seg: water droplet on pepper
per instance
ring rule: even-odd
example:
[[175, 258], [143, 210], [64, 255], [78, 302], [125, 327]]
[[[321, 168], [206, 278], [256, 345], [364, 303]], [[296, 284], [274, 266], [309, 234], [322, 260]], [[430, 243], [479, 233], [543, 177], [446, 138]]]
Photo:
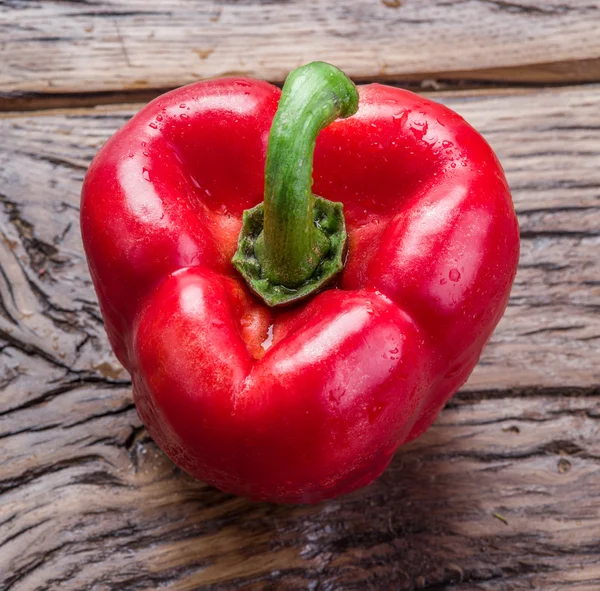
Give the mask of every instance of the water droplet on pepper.
[[449, 271], [449, 278], [452, 282], [456, 282], [460, 279], [461, 275], [458, 269], [454, 268]]

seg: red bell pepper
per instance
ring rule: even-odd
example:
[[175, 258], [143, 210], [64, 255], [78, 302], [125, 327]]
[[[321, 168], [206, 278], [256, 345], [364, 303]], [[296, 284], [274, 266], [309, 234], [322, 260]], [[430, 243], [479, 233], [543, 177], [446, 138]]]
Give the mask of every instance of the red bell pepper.
[[367, 485], [385, 469], [399, 445], [424, 433], [452, 394], [466, 381], [506, 306], [519, 256], [518, 224], [501, 165], [484, 139], [457, 114], [441, 105], [404, 90], [376, 84], [356, 88], [337, 68], [318, 62], [292, 72], [282, 90], [259, 80], [236, 78], [202, 81], [164, 94], [145, 107], [106, 143], [90, 166], [82, 191], [81, 226], [85, 249], [110, 341], [118, 357], [132, 376], [136, 407], [151, 436], [175, 463], [195, 477], [235, 494], [277, 502], [316, 502]]

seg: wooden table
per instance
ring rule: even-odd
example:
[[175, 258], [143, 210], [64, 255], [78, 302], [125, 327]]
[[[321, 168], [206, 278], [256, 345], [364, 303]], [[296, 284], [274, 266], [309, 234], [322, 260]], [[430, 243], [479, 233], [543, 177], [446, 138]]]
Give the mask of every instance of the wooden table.
[[[600, 83], [600, 3], [594, 0], [329, 0], [283, 1], [3, 0], [0, 4], [0, 197], [1, 201], [0, 284], [0, 586], [1, 590], [281, 589], [340, 590], [352, 589], [509, 590], [523, 589], [597, 591], [600, 587]], [[522, 232], [521, 264], [507, 312], [472, 377], [425, 436], [400, 450], [388, 471], [368, 489], [317, 506], [292, 508], [252, 503], [219, 492], [182, 474], [151, 442], [135, 413], [129, 378], [110, 351], [82, 252], [78, 221], [79, 191], [87, 166], [101, 144], [149, 99], [164, 90], [202, 78], [242, 73], [280, 83], [290, 69], [315, 58], [334, 62], [358, 81], [386, 81], [424, 93], [453, 107], [485, 135], [503, 162], [513, 192]]]

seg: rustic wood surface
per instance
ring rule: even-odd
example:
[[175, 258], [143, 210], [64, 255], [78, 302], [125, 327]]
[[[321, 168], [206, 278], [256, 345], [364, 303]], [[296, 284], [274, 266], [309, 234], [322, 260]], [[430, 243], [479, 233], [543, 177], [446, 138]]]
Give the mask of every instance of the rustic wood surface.
[[317, 58], [334, 63], [356, 79], [417, 80], [487, 80], [507, 82], [587, 82], [600, 80], [600, 5], [594, 0], [358, 0], [343, 2], [336, 0], [233, 0], [195, 2], [190, 0], [155, 1], [141, 0], [1, 0], [3, 21], [1, 45], [4, 66], [0, 71], [0, 91], [13, 108], [30, 98], [36, 105], [41, 98], [53, 100], [62, 94], [74, 100], [80, 94], [120, 93], [173, 87], [202, 78], [242, 73], [281, 82], [290, 69]]
[[[600, 84], [600, 4], [592, 1], [526, 0], [295, 2], [249, 0], [210, 2], [107, 2], [103, 0], [0, 0], [0, 345], [0, 590], [5, 591], [66, 590], [352, 590], [373, 589], [599, 591], [600, 581]], [[284, 507], [252, 503], [219, 492], [182, 474], [152, 443], [135, 413], [128, 376], [110, 352], [82, 250], [78, 217], [80, 184], [94, 152], [142, 105], [127, 104], [196, 78], [240, 71], [279, 82], [290, 68], [316, 57], [338, 63], [359, 79], [415, 83], [435, 98], [457, 110], [485, 135], [500, 157], [512, 188], [522, 232], [521, 263], [507, 311], [470, 380], [426, 435], [400, 450], [384, 476], [363, 491], [312, 507]]]

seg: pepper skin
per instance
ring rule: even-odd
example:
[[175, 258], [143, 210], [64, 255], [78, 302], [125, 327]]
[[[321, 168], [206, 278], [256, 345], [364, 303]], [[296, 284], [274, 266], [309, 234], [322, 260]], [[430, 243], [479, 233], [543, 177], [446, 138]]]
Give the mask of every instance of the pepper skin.
[[110, 341], [120, 361], [131, 374], [136, 407], [151, 436], [177, 465], [197, 478], [224, 490], [253, 499], [287, 503], [312, 503], [352, 491], [373, 481], [386, 468], [398, 446], [422, 434], [472, 371], [505, 308], [517, 266], [519, 250], [518, 227], [508, 187], [501, 166], [485, 140], [452, 110], [404, 90], [375, 84], [359, 87], [359, 110], [353, 117], [333, 122], [319, 134], [314, 155], [313, 193], [344, 205], [349, 250], [344, 270], [332, 287], [293, 307], [269, 308], [254, 296], [231, 264], [240, 231], [242, 212], [263, 201], [265, 160], [269, 132], [281, 90], [262, 81], [243, 78], [202, 81], [170, 92], [151, 102], [110, 139], [92, 162], [82, 189], [81, 226], [85, 250]]

